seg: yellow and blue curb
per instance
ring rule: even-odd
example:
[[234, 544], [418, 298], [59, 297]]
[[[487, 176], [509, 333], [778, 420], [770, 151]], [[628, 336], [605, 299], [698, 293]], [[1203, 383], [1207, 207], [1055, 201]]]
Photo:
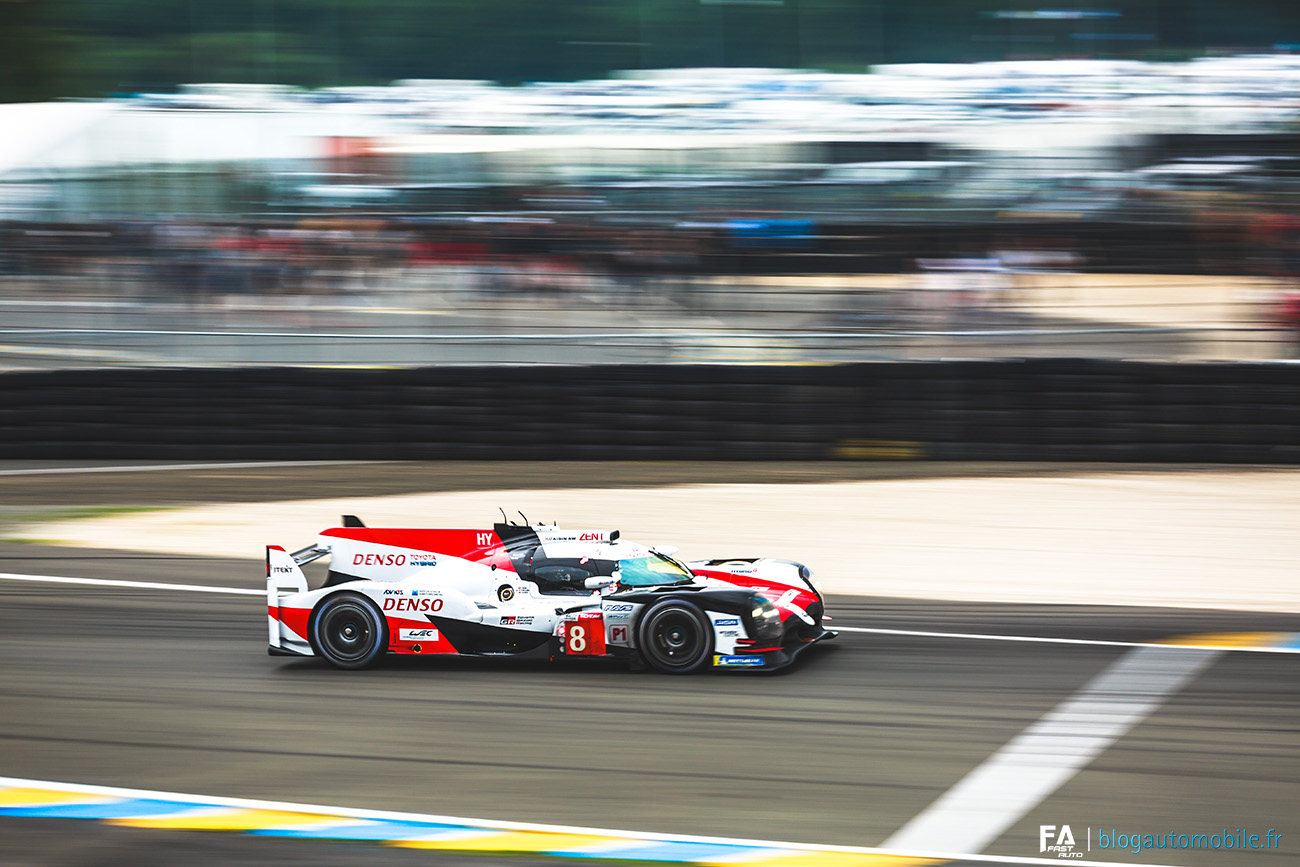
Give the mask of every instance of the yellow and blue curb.
[[576, 859], [704, 865], [753, 865], [757, 867], [919, 867], [948, 861], [869, 849], [701, 837], [685, 837], [573, 827], [483, 821], [452, 817], [374, 811], [78, 785], [0, 777], [0, 817], [53, 818], [93, 820], [120, 827], [237, 832], [249, 835], [329, 841], [367, 842], [396, 847], [481, 853], [538, 855]]
[[1224, 632], [1185, 635], [1168, 638], [1156, 643], [1171, 645], [1244, 651], [1280, 652], [1300, 652], [1300, 632]]

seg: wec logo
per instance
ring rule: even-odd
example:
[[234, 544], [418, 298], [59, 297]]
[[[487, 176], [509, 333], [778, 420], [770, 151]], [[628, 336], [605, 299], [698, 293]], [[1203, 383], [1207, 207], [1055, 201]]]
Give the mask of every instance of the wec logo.
[[1083, 858], [1083, 853], [1075, 850], [1075, 840], [1070, 826], [1066, 824], [1059, 827], [1059, 832], [1056, 825], [1039, 825], [1040, 853], [1051, 852], [1060, 858]]

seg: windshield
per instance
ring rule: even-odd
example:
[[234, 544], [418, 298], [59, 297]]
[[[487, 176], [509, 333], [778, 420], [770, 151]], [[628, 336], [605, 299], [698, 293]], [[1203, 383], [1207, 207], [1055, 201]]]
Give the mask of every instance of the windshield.
[[687, 569], [673, 560], [663, 555], [652, 554], [647, 556], [619, 560], [620, 586], [651, 586], [685, 582], [693, 579], [693, 574]]

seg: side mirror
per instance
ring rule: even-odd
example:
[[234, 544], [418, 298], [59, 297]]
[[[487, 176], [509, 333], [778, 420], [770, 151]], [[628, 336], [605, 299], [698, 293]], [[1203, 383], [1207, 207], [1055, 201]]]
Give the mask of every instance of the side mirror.
[[595, 576], [585, 579], [584, 583], [584, 587], [589, 590], [595, 590], [610, 586], [616, 583], [616, 578], [605, 576]]

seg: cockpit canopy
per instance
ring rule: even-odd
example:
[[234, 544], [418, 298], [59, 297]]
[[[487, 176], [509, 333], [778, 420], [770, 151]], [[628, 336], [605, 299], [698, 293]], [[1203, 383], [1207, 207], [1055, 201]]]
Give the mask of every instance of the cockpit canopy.
[[553, 540], [535, 537], [527, 540], [520, 539], [508, 547], [510, 561], [521, 578], [535, 582], [543, 594], [586, 594], [590, 592], [585, 583], [591, 577], [615, 577], [620, 588], [644, 587], [689, 582], [695, 577], [690, 569], [671, 557], [640, 545], [619, 541], [615, 533], [613, 541], [605, 533], [600, 540], [587, 540], [582, 537], [598, 534], [576, 534]]
[[645, 588], [667, 584], [681, 584], [694, 578], [691, 570], [668, 556], [638, 546], [626, 545], [611, 545], [598, 556], [579, 555], [575, 552], [559, 550], [552, 552], [545, 546], [539, 546], [511, 553], [511, 560], [519, 577], [535, 582], [542, 593], [589, 593], [585, 583], [590, 577], [616, 577], [620, 588]]

